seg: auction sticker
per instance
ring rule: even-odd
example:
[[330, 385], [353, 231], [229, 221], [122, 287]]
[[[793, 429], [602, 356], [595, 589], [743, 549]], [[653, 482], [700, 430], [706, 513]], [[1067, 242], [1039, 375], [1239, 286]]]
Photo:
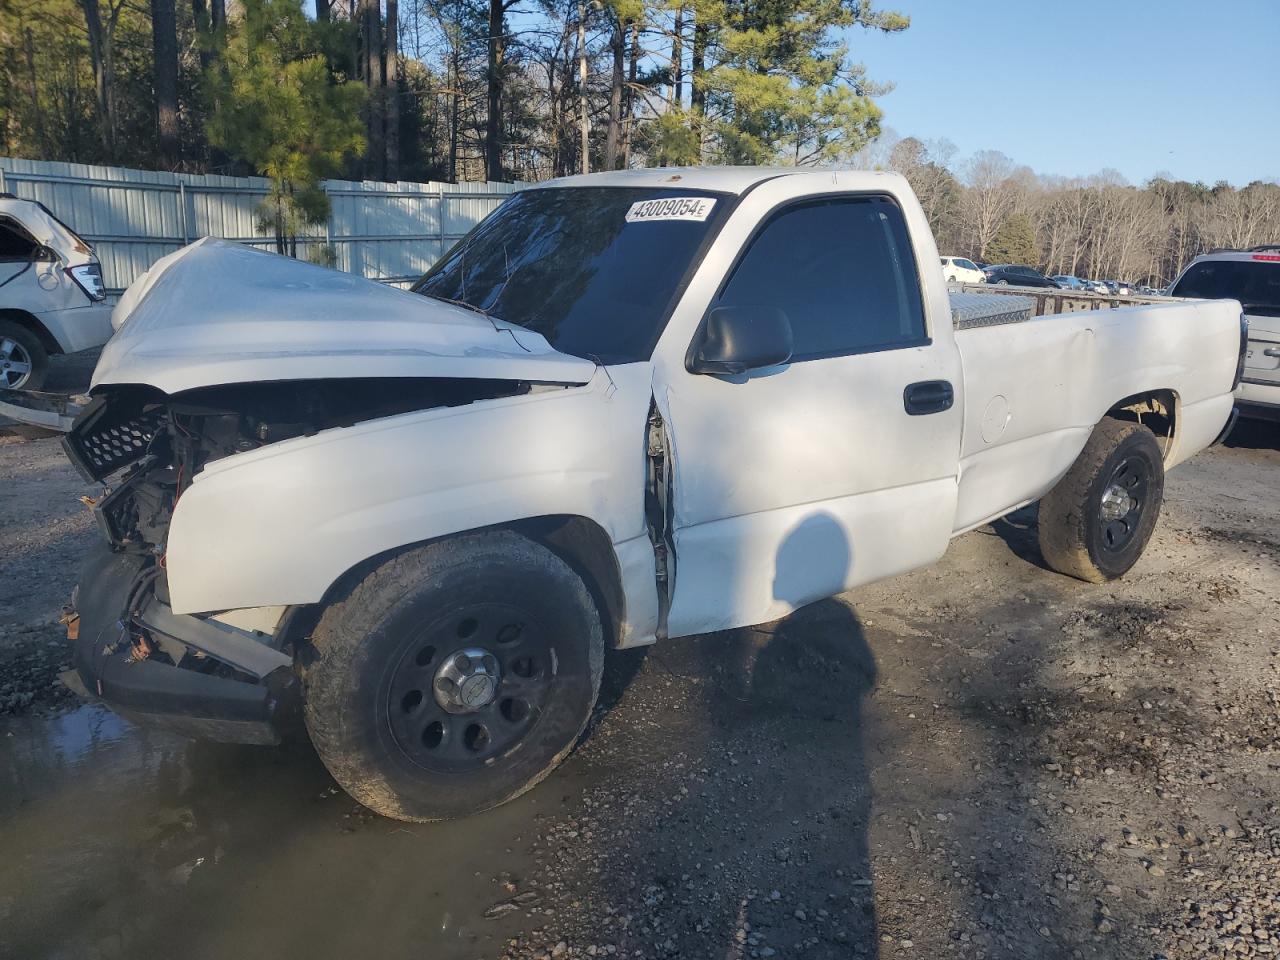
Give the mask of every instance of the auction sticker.
[[716, 202], [715, 198], [701, 197], [675, 197], [640, 201], [632, 204], [625, 216], [626, 223], [662, 221], [705, 221], [713, 209]]

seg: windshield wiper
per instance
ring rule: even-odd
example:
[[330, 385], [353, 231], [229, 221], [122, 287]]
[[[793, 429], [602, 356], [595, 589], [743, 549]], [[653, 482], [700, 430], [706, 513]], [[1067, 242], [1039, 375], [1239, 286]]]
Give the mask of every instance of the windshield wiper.
[[453, 305], [464, 308], [472, 312], [480, 314], [490, 321], [496, 331], [500, 330], [496, 322], [500, 318], [496, 318], [483, 308], [465, 301], [451, 298], [441, 295], [427, 292], [419, 291], [423, 296]]

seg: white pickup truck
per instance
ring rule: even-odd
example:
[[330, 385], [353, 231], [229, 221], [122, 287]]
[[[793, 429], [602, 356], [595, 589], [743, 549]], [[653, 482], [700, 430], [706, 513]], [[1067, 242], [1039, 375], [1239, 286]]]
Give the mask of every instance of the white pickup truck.
[[894, 174], [735, 168], [629, 171], [551, 181], [514, 194], [407, 292], [212, 239], [160, 261], [126, 296], [66, 450], [87, 477], [113, 483], [95, 508], [107, 545], [88, 562], [77, 596], [77, 668], [86, 688], [126, 713], [228, 741], [271, 741], [296, 703], [318, 752], [341, 786], [378, 813], [414, 821], [460, 816], [497, 805], [533, 786], [565, 756], [585, 726], [597, 694], [605, 650], [778, 619], [806, 603], [937, 561], [954, 537], [1037, 500], [1044, 560], [1058, 571], [1093, 582], [1122, 576], [1141, 556], [1161, 509], [1164, 472], [1216, 441], [1229, 420], [1242, 357], [1241, 307], [1232, 301], [1190, 301], [1025, 319], [1014, 311], [958, 332], [933, 237], [907, 182]]

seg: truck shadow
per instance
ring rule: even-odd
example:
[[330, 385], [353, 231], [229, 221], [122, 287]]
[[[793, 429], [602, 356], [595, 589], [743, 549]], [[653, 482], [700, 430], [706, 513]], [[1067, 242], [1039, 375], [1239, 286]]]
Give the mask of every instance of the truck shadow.
[[1280, 423], [1248, 418], [1240, 418], [1224, 442], [1225, 447], [1253, 450], [1280, 450]]
[[[877, 668], [858, 615], [845, 600], [831, 599], [815, 602], [774, 623], [679, 640], [653, 649], [628, 689], [617, 691], [623, 728], [609, 731], [616, 744], [589, 743], [582, 762], [610, 766], [608, 795], [631, 797], [639, 801], [597, 841], [573, 854], [587, 869], [567, 864], [592, 914], [628, 917], [617, 952], [687, 957], [877, 957], [879, 941], [868, 834], [872, 801], [863, 703], [876, 684]], [[830, 572], [833, 556], [847, 569], [852, 557], [841, 527], [826, 514], [815, 514], [797, 526], [778, 549], [774, 597], [792, 603], [811, 560]], [[648, 715], [657, 706], [659, 743], [645, 742], [634, 714], [639, 703]]]
[[1002, 540], [1013, 554], [1023, 561], [1043, 570], [1050, 570], [1042, 556], [1038, 541], [1038, 503], [1033, 503], [989, 524], [991, 532]]

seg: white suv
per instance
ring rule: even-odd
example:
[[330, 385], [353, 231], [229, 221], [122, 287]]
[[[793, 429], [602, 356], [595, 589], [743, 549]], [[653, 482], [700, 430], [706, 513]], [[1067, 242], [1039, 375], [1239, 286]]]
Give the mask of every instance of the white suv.
[[1170, 290], [1171, 296], [1216, 299], [1234, 299], [1240, 302], [1249, 325], [1248, 342], [1242, 381], [1236, 393], [1241, 415], [1255, 418], [1280, 420], [1280, 245], [1268, 245], [1241, 251], [1223, 251], [1197, 257], [1184, 270]]
[[107, 304], [100, 265], [90, 246], [40, 203], [0, 193], [0, 390], [39, 390], [46, 378], [50, 355], [73, 353], [106, 343], [111, 334], [111, 306]]
[[946, 281], [952, 282], [981, 283], [986, 281], [985, 274], [975, 263], [968, 259], [959, 257], [941, 257], [941, 263]]

